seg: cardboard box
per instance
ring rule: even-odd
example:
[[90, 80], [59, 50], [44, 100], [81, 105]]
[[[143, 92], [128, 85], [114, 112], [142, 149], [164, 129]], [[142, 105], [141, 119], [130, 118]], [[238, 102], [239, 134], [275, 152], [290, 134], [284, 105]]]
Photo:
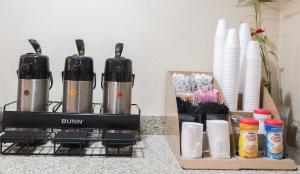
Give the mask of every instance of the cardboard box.
[[[187, 169], [221, 169], [228, 170], [251, 169], [258, 169], [281, 170], [293, 170], [297, 169], [296, 165], [294, 161], [290, 159], [276, 160], [271, 160], [263, 157], [252, 159], [242, 158], [235, 155], [233, 138], [231, 136], [231, 150], [232, 158], [228, 159], [213, 159], [209, 157], [208, 153], [204, 153], [203, 158], [199, 159], [182, 159], [180, 152], [180, 142], [179, 119], [177, 110], [176, 97], [175, 90], [172, 83], [171, 77], [173, 73], [189, 74], [196, 73], [204, 73], [202, 72], [174, 71], [168, 71], [166, 78], [166, 84], [165, 109], [167, 117], [164, 132], [165, 136], [171, 149], [182, 168]], [[271, 110], [274, 117], [279, 117], [279, 113], [272, 99], [266, 89], [262, 87], [261, 100], [261, 107]], [[226, 103], [224, 96], [219, 86], [215, 80], [213, 83], [214, 88], [219, 90], [221, 95], [221, 101]], [[208, 148], [208, 142], [206, 134], [204, 134], [203, 143], [203, 151], [206, 152]], [[253, 113], [239, 112], [231, 114], [240, 114], [246, 116], [251, 116]], [[230, 131], [230, 135], [233, 136], [231, 124], [229, 124]], [[208, 74], [213, 74], [211, 73], [205, 73]]]

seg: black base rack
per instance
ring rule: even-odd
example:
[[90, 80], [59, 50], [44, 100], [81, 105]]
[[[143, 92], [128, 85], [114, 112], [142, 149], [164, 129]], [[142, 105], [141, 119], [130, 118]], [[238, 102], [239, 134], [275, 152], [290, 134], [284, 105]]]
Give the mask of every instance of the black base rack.
[[[4, 105], [3, 118], [3, 131], [0, 135], [0, 153], [6, 155], [66, 155], [70, 156], [74, 155], [79, 156], [132, 156], [133, 152], [133, 147], [140, 139], [140, 108], [134, 103], [133, 107], [137, 108], [137, 114], [129, 114], [125, 115], [119, 114], [107, 114], [101, 113], [101, 106], [99, 112], [100, 113], [69, 113], [57, 112], [61, 105], [61, 102], [50, 102], [49, 106], [54, 105], [51, 112], [30, 112], [10, 111], [6, 108], [16, 102], [12, 102]], [[94, 104], [94, 109], [97, 105], [101, 104]]]

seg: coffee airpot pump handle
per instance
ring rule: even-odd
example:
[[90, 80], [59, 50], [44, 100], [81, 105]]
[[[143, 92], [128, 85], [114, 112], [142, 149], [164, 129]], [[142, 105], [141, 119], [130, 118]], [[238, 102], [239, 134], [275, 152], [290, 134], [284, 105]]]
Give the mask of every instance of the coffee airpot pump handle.
[[117, 43], [115, 47], [115, 57], [121, 57], [124, 45], [123, 43]]
[[28, 40], [29, 42], [30, 43], [37, 54], [41, 54], [42, 52], [41, 48], [38, 42], [34, 39], [30, 39]]
[[49, 89], [52, 89], [53, 83], [53, 78], [51, 70], [49, 73], [50, 86]]
[[104, 84], [103, 86], [104, 78], [105, 74], [103, 73], [102, 72], [101, 81], [101, 86], [102, 90], [103, 88]]
[[84, 41], [81, 39], [76, 39], [76, 44], [79, 56], [84, 56], [85, 52], [85, 48]]

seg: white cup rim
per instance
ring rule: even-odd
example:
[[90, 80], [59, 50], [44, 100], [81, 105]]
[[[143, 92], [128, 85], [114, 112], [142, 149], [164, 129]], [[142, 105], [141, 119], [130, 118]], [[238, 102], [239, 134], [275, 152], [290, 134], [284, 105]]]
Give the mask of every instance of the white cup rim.
[[203, 127], [203, 124], [202, 123], [192, 122], [182, 122], [182, 127], [190, 126], [195, 127]]
[[228, 121], [222, 120], [207, 120], [207, 124], [228, 124]]

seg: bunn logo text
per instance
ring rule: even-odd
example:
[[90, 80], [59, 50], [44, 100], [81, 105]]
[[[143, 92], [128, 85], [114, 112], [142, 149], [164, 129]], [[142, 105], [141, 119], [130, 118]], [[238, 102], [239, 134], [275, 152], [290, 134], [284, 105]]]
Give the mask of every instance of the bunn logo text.
[[77, 119], [61, 119], [61, 124], [69, 124], [78, 125], [82, 125], [83, 124], [83, 120]]

